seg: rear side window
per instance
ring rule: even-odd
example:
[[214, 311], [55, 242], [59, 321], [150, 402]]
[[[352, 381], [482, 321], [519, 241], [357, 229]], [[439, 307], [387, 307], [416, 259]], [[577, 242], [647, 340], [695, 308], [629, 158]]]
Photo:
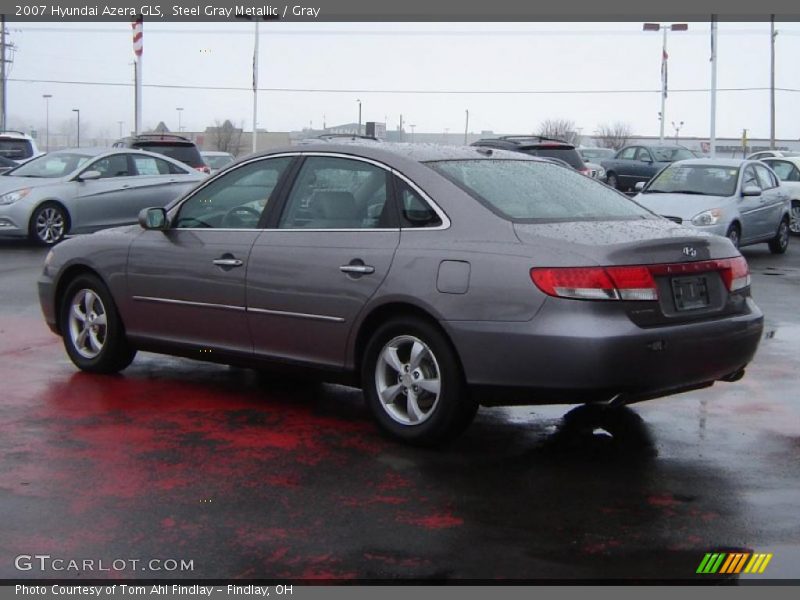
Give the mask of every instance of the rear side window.
[[800, 181], [800, 170], [794, 165], [788, 161], [770, 160], [771, 161], [764, 161], [769, 165], [782, 181], [796, 182]]
[[655, 218], [653, 214], [621, 194], [594, 180], [559, 166], [542, 162], [502, 160], [433, 161], [427, 164], [451, 180], [499, 215], [516, 222], [539, 222]]
[[395, 177], [395, 183], [401, 218], [402, 226], [410, 228], [433, 227], [441, 226], [442, 222], [439, 216], [427, 202], [402, 179]]
[[178, 174], [186, 174], [188, 171], [180, 169], [178, 166], [164, 160], [149, 156], [135, 155], [132, 156], [138, 175], [155, 175]]

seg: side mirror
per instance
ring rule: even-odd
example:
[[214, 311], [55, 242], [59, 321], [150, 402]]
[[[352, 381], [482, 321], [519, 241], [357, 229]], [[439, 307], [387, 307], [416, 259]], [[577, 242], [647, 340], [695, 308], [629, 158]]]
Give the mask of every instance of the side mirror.
[[762, 194], [762, 190], [758, 187], [753, 185], [746, 185], [742, 190], [742, 197], [748, 197], [759, 196]]
[[640, 192], [645, 188], [646, 182], [641, 181], [636, 183], [634, 187], [635, 191]]
[[102, 173], [98, 171], [94, 170], [90, 170], [82, 173], [76, 178], [79, 181], [83, 181], [96, 180], [102, 177]]
[[145, 208], [139, 213], [138, 220], [141, 227], [146, 230], [166, 230], [169, 226], [165, 209], [163, 208]]

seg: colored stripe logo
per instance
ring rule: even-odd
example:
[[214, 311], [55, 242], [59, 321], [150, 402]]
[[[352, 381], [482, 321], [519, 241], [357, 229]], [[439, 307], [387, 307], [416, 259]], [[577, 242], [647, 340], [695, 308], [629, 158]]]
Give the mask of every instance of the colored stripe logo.
[[773, 556], [773, 553], [706, 553], [696, 571], [699, 574], [735, 574], [746, 573], [759, 574], [764, 573]]

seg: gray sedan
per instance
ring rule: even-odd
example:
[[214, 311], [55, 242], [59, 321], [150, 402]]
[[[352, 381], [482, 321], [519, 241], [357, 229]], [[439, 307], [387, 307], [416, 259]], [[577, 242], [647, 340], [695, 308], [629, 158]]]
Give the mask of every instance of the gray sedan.
[[230, 364], [302, 368], [324, 379], [362, 386], [371, 414], [387, 433], [412, 443], [433, 444], [456, 435], [469, 424], [480, 404], [630, 403], [739, 379], [757, 350], [764, 317], [751, 298], [748, 264], [728, 240], [666, 221], [594, 179], [533, 156], [482, 147], [449, 147], [418, 144], [340, 144], [318, 143], [252, 156], [206, 181], [170, 207], [142, 211], [139, 225], [69, 239], [49, 252], [38, 286], [45, 321], [63, 340], [69, 357], [82, 370], [98, 373], [120, 372], [141, 349]]
[[135, 223], [139, 210], [149, 206], [164, 206], [205, 177], [180, 163], [161, 155], [136, 150], [80, 149], [53, 152], [30, 161], [10, 171], [0, 179], [0, 237], [26, 237], [40, 244], [51, 245], [61, 241], [68, 233], [85, 233], [103, 228]]
[[766, 242], [773, 253], [782, 254], [788, 247], [790, 231], [790, 196], [774, 172], [761, 162], [737, 159], [696, 159], [680, 161], [666, 167], [647, 184], [637, 185], [638, 195], [633, 199], [656, 213], [678, 222], [693, 226], [700, 230], [728, 237], [737, 246]]

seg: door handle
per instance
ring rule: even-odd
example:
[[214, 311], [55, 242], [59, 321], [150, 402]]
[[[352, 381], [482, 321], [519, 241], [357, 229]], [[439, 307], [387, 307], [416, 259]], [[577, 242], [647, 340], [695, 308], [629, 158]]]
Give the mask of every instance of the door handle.
[[366, 274], [370, 274], [374, 273], [375, 269], [373, 266], [365, 265], [355, 265], [352, 264], [348, 265], [344, 265], [339, 267], [340, 271], [345, 273]]
[[214, 265], [224, 267], [239, 267], [243, 265], [243, 261], [233, 258], [219, 258], [221, 259], [216, 259], [212, 261]]

